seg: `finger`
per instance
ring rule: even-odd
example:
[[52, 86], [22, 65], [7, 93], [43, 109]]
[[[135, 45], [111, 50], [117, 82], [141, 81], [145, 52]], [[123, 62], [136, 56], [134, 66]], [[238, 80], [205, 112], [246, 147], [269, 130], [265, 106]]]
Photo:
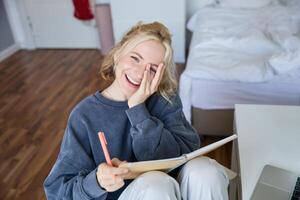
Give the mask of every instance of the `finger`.
[[133, 179], [139, 176], [141, 173], [135, 172], [129, 172], [129, 173], [123, 175], [119, 175], [123, 178], [123, 180]]
[[151, 91], [150, 88], [151, 90], [151, 77], [150, 79], [151, 76], [150, 71], [151, 65], [149, 64], [148, 63], [146, 68], [147, 74], [146, 85], [145, 90], [146, 88], [145, 92], [148, 96], [149, 95]]
[[124, 174], [128, 172], [128, 169], [126, 168], [121, 168], [113, 167], [108, 165], [102, 169], [102, 174], [110, 175], [114, 174], [112, 175], [117, 175]]
[[120, 175], [106, 174], [102, 174], [100, 177], [100, 179], [106, 181], [107, 180], [114, 179], [118, 176], [120, 176]]
[[141, 173], [129, 171], [127, 174], [120, 175], [120, 177], [124, 180], [131, 179], [137, 177], [140, 173], [141, 175]]
[[115, 176], [115, 178], [110, 178], [112, 177], [108, 178], [105, 178], [101, 179], [101, 185], [105, 187], [109, 187], [110, 186], [118, 183], [123, 181], [123, 178], [119, 176]]
[[126, 160], [122, 161], [117, 158], [113, 158], [112, 161], [112, 163], [114, 166], [119, 168], [122, 167], [124, 168], [122, 165], [126, 164], [128, 162]]
[[113, 179], [116, 179], [116, 177], [121, 177], [123, 179], [128, 178], [126, 177], [131, 176], [132, 172], [128, 171], [130, 172], [118, 175], [106, 175], [106, 174], [100, 177], [100, 180], [103, 181], [110, 181], [108, 182], [113, 183]]
[[126, 162], [127, 163], [129, 162], [126, 161], [122, 161], [119, 165], [118, 167], [121, 168], [127, 168]]
[[110, 192], [111, 191], [115, 191], [124, 186], [124, 181], [120, 182], [119, 182], [113, 185], [106, 187], [106, 190]]
[[126, 168], [118, 168], [112, 167], [111, 169], [110, 167], [110, 172], [108, 173], [115, 175], [119, 175], [128, 173], [129, 170]]
[[155, 75], [152, 81], [151, 85], [151, 89], [152, 91], [156, 91], [161, 81], [164, 70], [164, 68], [165, 68], [163, 63], [160, 63], [158, 67]]
[[144, 72], [142, 81], [139, 90], [140, 88], [143, 92], [145, 90], [146, 86], [147, 77], [148, 73], [147, 75], [147, 70], [144, 71]]
[[117, 167], [123, 162], [118, 159], [118, 158], [114, 158], [110, 161], [112, 161], [113, 166]]

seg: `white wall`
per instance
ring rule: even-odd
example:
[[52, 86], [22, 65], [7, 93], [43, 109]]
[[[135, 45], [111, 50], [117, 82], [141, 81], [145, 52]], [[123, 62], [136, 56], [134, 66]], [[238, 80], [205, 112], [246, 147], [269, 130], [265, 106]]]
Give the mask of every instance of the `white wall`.
[[204, 3], [208, 2], [208, 0], [186, 0], [186, 7], [187, 19], [186, 17], [187, 21], [195, 12], [196, 11], [204, 5], [202, 4], [206, 4]]
[[[207, 2], [207, 0], [185, 0], [186, 2], [186, 19], [189, 19], [192, 14], [198, 9], [200, 8], [203, 3], [203, 1]], [[95, 3], [105, 3], [109, 4], [111, 0], [95, 0]], [[176, 0], [174, 0], [174, 3], [176, 3]], [[171, 8], [171, 5], [170, 6]]]
[[174, 61], [180, 63], [185, 63], [185, 15], [186, 17], [185, 8], [185, 0], [176, 0], [177, 4], [173, 4], [172, 9], [170, 9], [170, 5], [175, 1], [173, 0], [153, 0], [149, 1], [133, 0], [111, 0], [111, 9], [115, 41], [117, 42], [120, 41], [124, 34], [126, 32], [134, 25], [139, 21], [144, 21], [142, 22], [149, 23], [155, 21], [161, 22], [168, 27], [172, 35], [172, 46], [174, 50]]
[[[36, 47], [35, 46], [31, 31], [28, 23], [26, 13], [25, 6], [23, 0], [4, 0], [4, 1], [7, 5], [8, 16], [12, 26], [12, 29], [16, 43], [22, 48], [28, 49], [32, 49]], [[188, 19], [199, 7], [201, 0], [186, 0], [186, 22]], [[94, 2], [99, 3], [110, 3], [110, 0], [94, 0]], [[99, 40], [95, 41], [95, 42], [99, 43]], [[174, 0], [175, 4], [176, 0]], [[155, 10], [152, 11], [155, 12]]]

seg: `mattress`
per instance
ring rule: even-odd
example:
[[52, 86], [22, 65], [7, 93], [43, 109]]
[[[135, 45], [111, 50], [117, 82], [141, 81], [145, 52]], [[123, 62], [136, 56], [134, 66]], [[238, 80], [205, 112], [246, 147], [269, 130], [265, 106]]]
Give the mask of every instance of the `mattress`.
[[204, 109], [233, 109], [235, 104], [259, 104], [282, 105], [300, 105], [300, 69], [296, 69], [287, 74], [278, 75], [273, 79], [269, 81], [256, 83], [212, 80], [191, 77], [188, 73], [183, 72], [180, 78], [180, 89], [179, 91], [183, 107], [183, 111], [188, 121], [191, 122], [191, 109], [192, 107]]
[[198, 108], [205, 109], [233, 109], [235, 104], [261, 104], [284, 105], [300, 105], [300, 69], [296, 69], [293, 73], [279, 76], [268, 82], [256, 83], [238, 82], [218, 81], [202, 79], [192, 79], [191, 98], [191, 106]]

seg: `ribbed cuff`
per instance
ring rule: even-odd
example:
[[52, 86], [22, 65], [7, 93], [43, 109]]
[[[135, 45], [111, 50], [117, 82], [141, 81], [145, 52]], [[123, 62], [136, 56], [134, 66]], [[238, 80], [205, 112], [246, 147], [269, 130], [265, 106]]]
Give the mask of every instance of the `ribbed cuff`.
[[150, 114], [144, 103], [142, 103], [126, 110], [126, 113], [132, 126], [134, 126], [149, 118], [150, 118]]
[[108, 192], [104, 190], [100, 187], [100, 186], [97, 180], [96, 174], [96, 170], [98, 169], [95, 169], [86, 176], [83, 180], [83, 188], [84, 190], [90, 197], [95, 198], [103, 195]]

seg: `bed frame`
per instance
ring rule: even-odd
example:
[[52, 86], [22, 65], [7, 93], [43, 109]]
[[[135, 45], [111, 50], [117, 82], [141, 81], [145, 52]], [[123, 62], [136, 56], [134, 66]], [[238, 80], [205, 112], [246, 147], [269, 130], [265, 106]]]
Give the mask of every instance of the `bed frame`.
[[209, 110], [198, 108], [192, 107], [192, 124], [198, 132], [198, 133], [202, 135], [215, 136], [228, 136], [232, 135], [233, 131], [233, 129], [234, 109], [227, 109]]

